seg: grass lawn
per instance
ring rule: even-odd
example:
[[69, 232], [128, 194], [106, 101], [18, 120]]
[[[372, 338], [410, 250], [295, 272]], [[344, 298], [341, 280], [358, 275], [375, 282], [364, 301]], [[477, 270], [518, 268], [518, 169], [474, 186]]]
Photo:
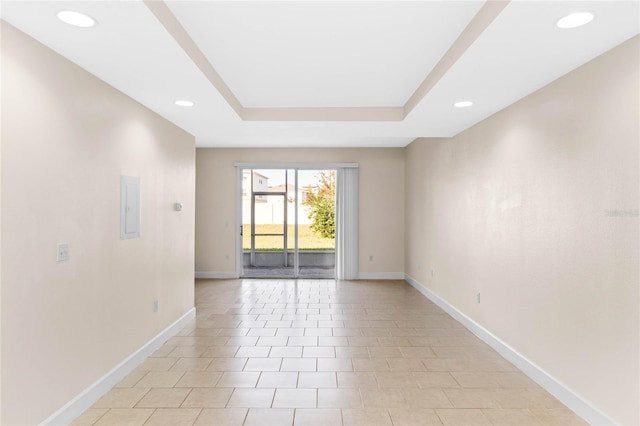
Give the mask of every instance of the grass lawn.
[[[323, 238], [315, 234], [309, 225], [298, 225], [299, 239], [298, 237], [299, 246], [299, 250], [335, 250], [335, 243], [333, 239]], [[261, 250], [282, 250], [283, 246], [283, 236], [256, 236], [256, 249]], [[256, 234], [268, 234], [283, 233], [283, 225], [256, 224]], [[251, 230], [249, 224], [243, 224], [243, 250], [250, 250], [251, 246]], [[288, 225], [288, 250], [294, 250], [294, 225]]]

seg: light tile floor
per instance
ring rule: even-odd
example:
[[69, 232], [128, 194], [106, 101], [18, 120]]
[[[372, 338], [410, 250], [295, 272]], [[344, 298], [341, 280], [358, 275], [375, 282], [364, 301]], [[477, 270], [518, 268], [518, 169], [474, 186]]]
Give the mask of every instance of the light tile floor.
[[73, 423], [79, 425], [345, 425], [582, 425], [586, 423], [449, 316], [403, 281], [265, 280], [197, 280], [196, 285], [197, 318], [149, 358]]

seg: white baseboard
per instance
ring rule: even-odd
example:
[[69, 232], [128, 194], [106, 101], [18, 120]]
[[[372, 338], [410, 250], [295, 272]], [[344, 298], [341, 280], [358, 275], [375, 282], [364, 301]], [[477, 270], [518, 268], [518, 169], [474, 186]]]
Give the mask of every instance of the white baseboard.
[[111, 389], [116, 384], [120, 381], [170, 338], [176, 335], [189, 322], [195, 317], [196, 308], [194, 307], [148, 342], [135, 352], [129, 356], [106, 374], [88, 387], [78, 395], [41, 423], [41, 425], [65, 425], [69, 424]]
[[[366, 280], [403, 280], [405, 277], [404, 273], [400, 272], [381, 272], [377, 273], [359, 273], [357, 279]], [[239, 278], [238, 274], [234, 272], [199, 271], [195, 271], [195, 279], [235, 279]]]
[[[403, 272], [381, 272], [377, 273], [358, 273], [358, 279], [367, 280], [403, 280], [405, 276]], [[234, 272], [199, 271], [195, 271], [195, 278], [210, 279], [236, 279], [240, 277]]]
[[617, 422], [576, 393], [496, 336], [421, 284], [410, 276], [405, 274], [405, 280], [423, 295], [450, 315], [528, 376], [591, 425], [617, 425]]
[[196, 279], [200, 278], [205, 279], [235, 279], [240, 278], [238, 274], [234, 272], [227, 272], [205, 271], [195, 271], [195, 277]]
[[376, 273], [358, 273], [358, 279], [365, 280], [403, 280], [405, 276], [404, 273], [398, 272], [380, 272]]

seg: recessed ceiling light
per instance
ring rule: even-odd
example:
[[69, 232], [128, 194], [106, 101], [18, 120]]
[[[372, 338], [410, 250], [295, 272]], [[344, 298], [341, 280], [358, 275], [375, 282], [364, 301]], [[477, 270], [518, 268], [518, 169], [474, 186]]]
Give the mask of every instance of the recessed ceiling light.
[[455, 103], [454, 102], [454, 107], [461, 108], [468, 107], [474, 104], [470, 101], [460, 101]]
[[96, 21], [88, 15], [81, 13], [73, 11], [66, 10], [58, 12], [57, 17], [62, 21], [70, 25], [83, 28], [88, 28], [92, 27], [96, 25]]
[[184, 100], [176, 100], [175, 103], [175, 105], [183, 107], [190, 107], [194, 106], [194, 103], [192, 101]]
[[579, 27], [584, 25], [590, 22], [594, 19], [594, 14], [589, 12], [576, 12], [568, 15], [558, 20], [556, 24], [557, 27], [563, 29], [570, 29]]

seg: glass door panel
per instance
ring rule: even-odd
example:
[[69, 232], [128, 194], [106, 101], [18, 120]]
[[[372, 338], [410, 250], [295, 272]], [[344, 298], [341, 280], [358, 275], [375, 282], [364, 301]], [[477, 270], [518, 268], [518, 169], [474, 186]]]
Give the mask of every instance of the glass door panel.
[[335, 245], [333, 235], [335, 216], [335, 171], [283, 169], [271, 170], [259, 170], [243, 169], [242, 174], [242, 246], [243, 266], [242, 277], [298, 277], [335, 278]]
[[298, 170], [299, 198], [297, 221], [298, 228], [297, 239], [299, 252], [298, 257], [298, 276], [305, 278], [335, 278], [335, 181], [336, 175], [335, 170]]

